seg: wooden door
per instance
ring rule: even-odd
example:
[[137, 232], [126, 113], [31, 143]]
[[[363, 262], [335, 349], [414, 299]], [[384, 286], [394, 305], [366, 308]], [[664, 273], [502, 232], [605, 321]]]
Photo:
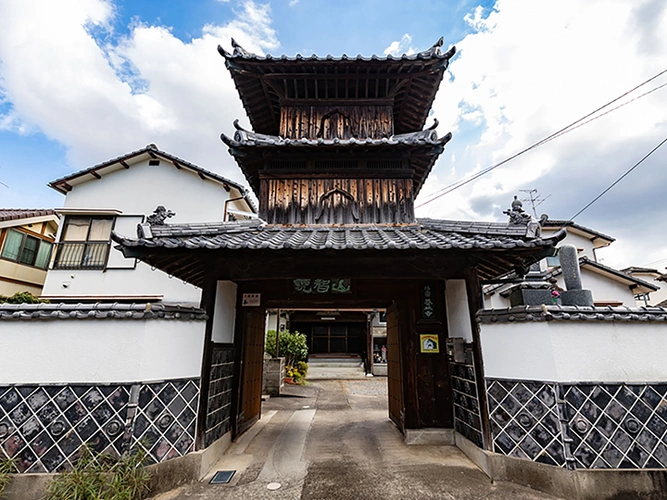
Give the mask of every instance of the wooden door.
[[246, 308], [244, 312], [244, 333], [241, 372], [241, 384], [240, 407], [238, 411], [238, 430], [237, 435], [242, 433], [259, 419], [261, 410], [261, 401], [263, 366], [265, 315], [264, 310], [259, 308]]
[[403, 433], [404, 427], [404, 410], [400, 342], [400, 327], [398, 306], [395, 302], [387, 310], [386, 320], [387, 328], [387, 359], [388, 393], [389, 417]]

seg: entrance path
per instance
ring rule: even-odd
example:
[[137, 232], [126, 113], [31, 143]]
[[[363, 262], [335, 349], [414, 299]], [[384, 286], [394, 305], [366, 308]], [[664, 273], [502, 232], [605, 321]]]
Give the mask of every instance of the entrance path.
[[[371, 378], [366, 380], [322, 381], [303, 387], [289, 386], [284, 396], [263, 403], [263, 419], [235, 442], [205, 480], [158, 496], [153, 500], [275, 499], [280, 500], [322, 500], [513, 499], [531, 500], [556, 498], [512, 483], [492, 482], [455, 446], [406, 446], [400, 433], [388, 419], [386, 378]], [[208, 481], [215, 470], [238, 470], [229, 485], [209, 485]], [[280, 483], [278, 490], [266, 489], [270, 483]]]

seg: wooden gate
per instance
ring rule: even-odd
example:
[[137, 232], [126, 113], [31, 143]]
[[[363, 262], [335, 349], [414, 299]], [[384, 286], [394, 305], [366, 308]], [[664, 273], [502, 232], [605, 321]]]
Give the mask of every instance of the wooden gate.
[[263, 309], [257, 308], [246, 308], [243, 315], [244, 323], [243, 350], [242, 354], [240, 406], [238, 410], [236, 435], [240, 435], [259, 419], [261, 410], [261, 402], [265, 320], [265, 313]]
[[388, 395], [389, 417], [398, 427], [403, 432], [404, 430], [404, 409], [402, 379], [400, 343], [400, 333], [399, 312], [397, 304], [393, 303], [387, 310], [387, 362], [388, 384]]

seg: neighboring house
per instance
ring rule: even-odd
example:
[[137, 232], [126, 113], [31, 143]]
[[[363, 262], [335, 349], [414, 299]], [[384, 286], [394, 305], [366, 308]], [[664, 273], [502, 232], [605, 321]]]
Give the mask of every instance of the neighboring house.
[[53, 181], [48, 186], [66, 195], [64, 207], [56, 211], [64, 217], [59, 231], [52, 265], [47, 275], [42, 297], [55, 301], [163, 301], [198, 305], [200, 301], [200, 289], [168, 275], [134, 259], [126, 259], [111, 243], [111, 231], [123, 234], [136, 234], [136, 229], [158, 206], [165, 205], [164, 217], [172, 221], [188, 222], [193, 221], [216, 222], [254, 217], [255, 209], [241, 185], [160, 150], [153, 143], [144, 148]]
[[[558, 246], [567, 244], [574, 245], [578, 251], [583, 287], [592, 291], [595, 306], [627, 306], [632, 307], [636, 306], [635, 296], [657, 292], [659, 286], [649, 281], [602, 264], [597, 259], [596, 250], [609, 246], [615, 239], [605, 234], [590, 228], [569, 221], [559, 220], [547, 220], [542, 227], [542, 235], [548, 237], [563, 227], [567, 228], [567, 236]], [[512, 284], [497, 284], [484, 286], [485, 308], [503, 308], [509, 306], [509, 295], [513, 288]], [[564, 289], [565, 287], [559, 260], [558, 255], [544, 259], [540, 264], [540, 269], [547, 274], [547, 278], [554, 278], [559, 288]]]
[[659, 289], [658, 290], [647, 294], [636, 294], [635, 298], [638, 306], [656, 306], [667, 307], [667, 274], [661, 273], [656, 269], [632, 266], [622, 270], [622, 272], [641, 279], [650, 283]]
[[0, 209], [0, 295], [10, 296], [18, 292], [23, 292], [27, 291], [35, 295], [41, 294], [52, 252], [53, 243], [58, 229], [59, 219], [53, 210], [39, 209]]

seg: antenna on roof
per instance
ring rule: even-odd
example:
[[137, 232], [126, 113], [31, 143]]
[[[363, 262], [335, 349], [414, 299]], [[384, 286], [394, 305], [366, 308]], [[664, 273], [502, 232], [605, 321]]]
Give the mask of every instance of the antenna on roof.
[[549, 198], [552, 195], [550, 194], [543, 198], [540, 196], [537, 189], [531, 189], [529, 190], [518, 190], [521, 192], [527, 193], [528, 197], [521, 200], [524, 202], [529, 202], [535, 217], [537, 218], [536, 208]]

